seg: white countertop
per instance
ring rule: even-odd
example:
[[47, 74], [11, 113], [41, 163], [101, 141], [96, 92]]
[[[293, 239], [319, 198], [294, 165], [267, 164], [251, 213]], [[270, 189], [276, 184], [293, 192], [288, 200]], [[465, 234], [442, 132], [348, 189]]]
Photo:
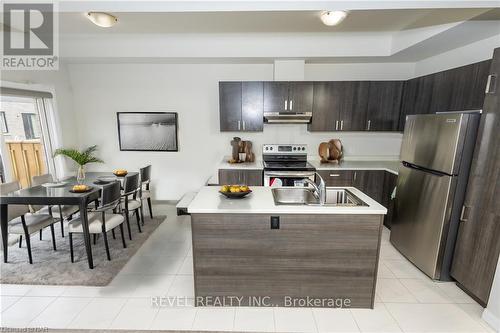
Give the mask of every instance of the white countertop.
[[319, 159], [314, 160], [312, 159], [307, 160], [318, 170], [384, 170], [397, 175], [400, 162], [396, 160], [342, 160], [340, 164], [334, 163], [320, 163]]
[[262, 160], [258, 159], [257, 158], [254, 162], [234, 163], [230, 163], [228, 162], [231, 157], [227, 156], [225, 156], [221, 162], [218, 167], [218, 169], [241, 169], [258, 170], [262, 170], [263, 168], [263, 164]]
[[369, 206], [346, 207], [336, 206], [318, 206], [296, 205], [275, 205], [272, 193], [270, 187], [255, 186], [250, 188], [254, 191], [245, 198], [237, 199], [229, 199], [218, 192], [220, 188], [217, 186], [204, 186], [198, 193], [188, 207], [188, 212], [193, 214], [197, 213], [228, 214], [375, 214], [382, 215], [387, 213], [387, 209], [354, 187], [347, 187], [350, 191]]

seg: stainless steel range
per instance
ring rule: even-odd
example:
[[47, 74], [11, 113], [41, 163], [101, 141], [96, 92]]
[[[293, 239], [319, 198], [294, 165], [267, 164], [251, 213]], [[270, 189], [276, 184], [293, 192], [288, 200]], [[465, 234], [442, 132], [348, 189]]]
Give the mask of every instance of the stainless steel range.
[[311, 164], [307, 162], [307, 145], [303, 144], [264, 144], [263, 149], [264, 175], [264, 186], [272, 186], [276, 187], [289, 186], [304, 186], [304, 179], [307, 178], [314, 181], [315, 169]]

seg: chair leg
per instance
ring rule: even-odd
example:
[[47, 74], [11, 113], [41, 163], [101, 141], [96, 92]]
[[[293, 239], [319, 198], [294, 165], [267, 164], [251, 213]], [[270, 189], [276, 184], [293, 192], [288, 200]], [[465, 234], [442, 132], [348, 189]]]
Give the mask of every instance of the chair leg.
[[51, 224], [50, 226], [51, 234], [53, 249], [54, 251], [58, 250], [56, 248], [55, 231], [54, 228], [54, 224]]
[[64, 220], [61, 208], [61, 206], [59, 206], [60, 217], [61, 227], [61, 233], [62, 237], [66, 236], [64, 234]]
[[69, 233], [69, 238], [70, 252], [71, 262], [74, 263], [74, 259], [73, 244], [73, 234], [71, 233]]
[[19, 240], [19, 248], [23, 247], [22, 246], [22, 235], [20, 235]]
[[96, 245], [97, 239], [97, 234], [93, 234], [93, 244]]
[[125, 248], [127, 247], [126, 245], [124, 233], [123, 227], [123, 223], [122, 223], [119, 225], [120, 229], [121, 237], [124, 249]]
[[25, 234], [25, 240], [27, 248], [29, 260], [30, 265], [31, 264], [33, 264], [31, 248], [30, 240], [30, 236], [26, 231]]
[[141, 227], [141, 223], [139, 215], [139, 209], [136, 209], [135, 212], [136, 217], [137, 221], [137, 224], [139, 232], [142, 233]]
[[142, 200], [141, 203], [140, 212], [142, 225], [144, 226], [144, 221], [145, 223], [144, 219], [144, 215], [143, 210]]
[[129, 218], [129, 213], [126, 209], [125, 213], [126, 215], [126, 220], [129, 237], [129, 240], [132, 240], [131, 231], [130, 223]]
[[102, 232], [106, 251], [107, 258], [109, 262], [111, 260], [109, 247], [107, 238], [107, 234], [106, 232]]
[[112, 235], [113, 239], [116, 239], [115, 230], [115, 229], [110, 230], [112, 231]]
[[147, 199], [149, 210], [150, 216], [152, 220], [153, 217], [152, 206], [151, 199], [152, 198], [147, 198]]
[[43, 231], [44, 230], [40, 229], [39, 234], [39, 239], [42, 240], [42, 235]]

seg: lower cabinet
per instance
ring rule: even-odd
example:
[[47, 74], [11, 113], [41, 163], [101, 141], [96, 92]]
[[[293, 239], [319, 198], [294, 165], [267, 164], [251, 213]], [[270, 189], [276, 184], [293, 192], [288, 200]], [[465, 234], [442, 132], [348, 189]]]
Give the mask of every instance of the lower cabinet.
[[325, 182], [327, 186], [353, 186], [354, 175], [354, 171], [350, 170], [318, 170], [318, 172]]
[[397, 184], [397, 180], [398, 176], [395, 174], [386, 171], [384, 178], [383, 192], [382, 201], [380, 202], [383, 206], [387, 208], [387, 213], [384, 218], [384, 225], [389, 229], [391, 229], [392, 222], [394, 210], [394, 200], [392, 200], [392, 194]]
[[218, 175], [219, 177], [219, 184], [223, 185], [238, 184], [253, 186], [263, 186], [263, 170], [256, 170], [234, 169], [219, 169]]

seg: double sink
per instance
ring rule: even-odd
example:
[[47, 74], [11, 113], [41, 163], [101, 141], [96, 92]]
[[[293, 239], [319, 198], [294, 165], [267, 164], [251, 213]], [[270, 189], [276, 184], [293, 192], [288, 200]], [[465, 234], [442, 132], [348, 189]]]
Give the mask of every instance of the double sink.
[[[313, 189], [304, 187], [284, 187], [280, 188], [273, 188], [272, 190], [274, 201], [276, 205], [321, 205], [319, 197], [317, 193]], [[346, 188], [326, 187], [326, 199], [323, 205], [328, 206], [369, 206]]]

